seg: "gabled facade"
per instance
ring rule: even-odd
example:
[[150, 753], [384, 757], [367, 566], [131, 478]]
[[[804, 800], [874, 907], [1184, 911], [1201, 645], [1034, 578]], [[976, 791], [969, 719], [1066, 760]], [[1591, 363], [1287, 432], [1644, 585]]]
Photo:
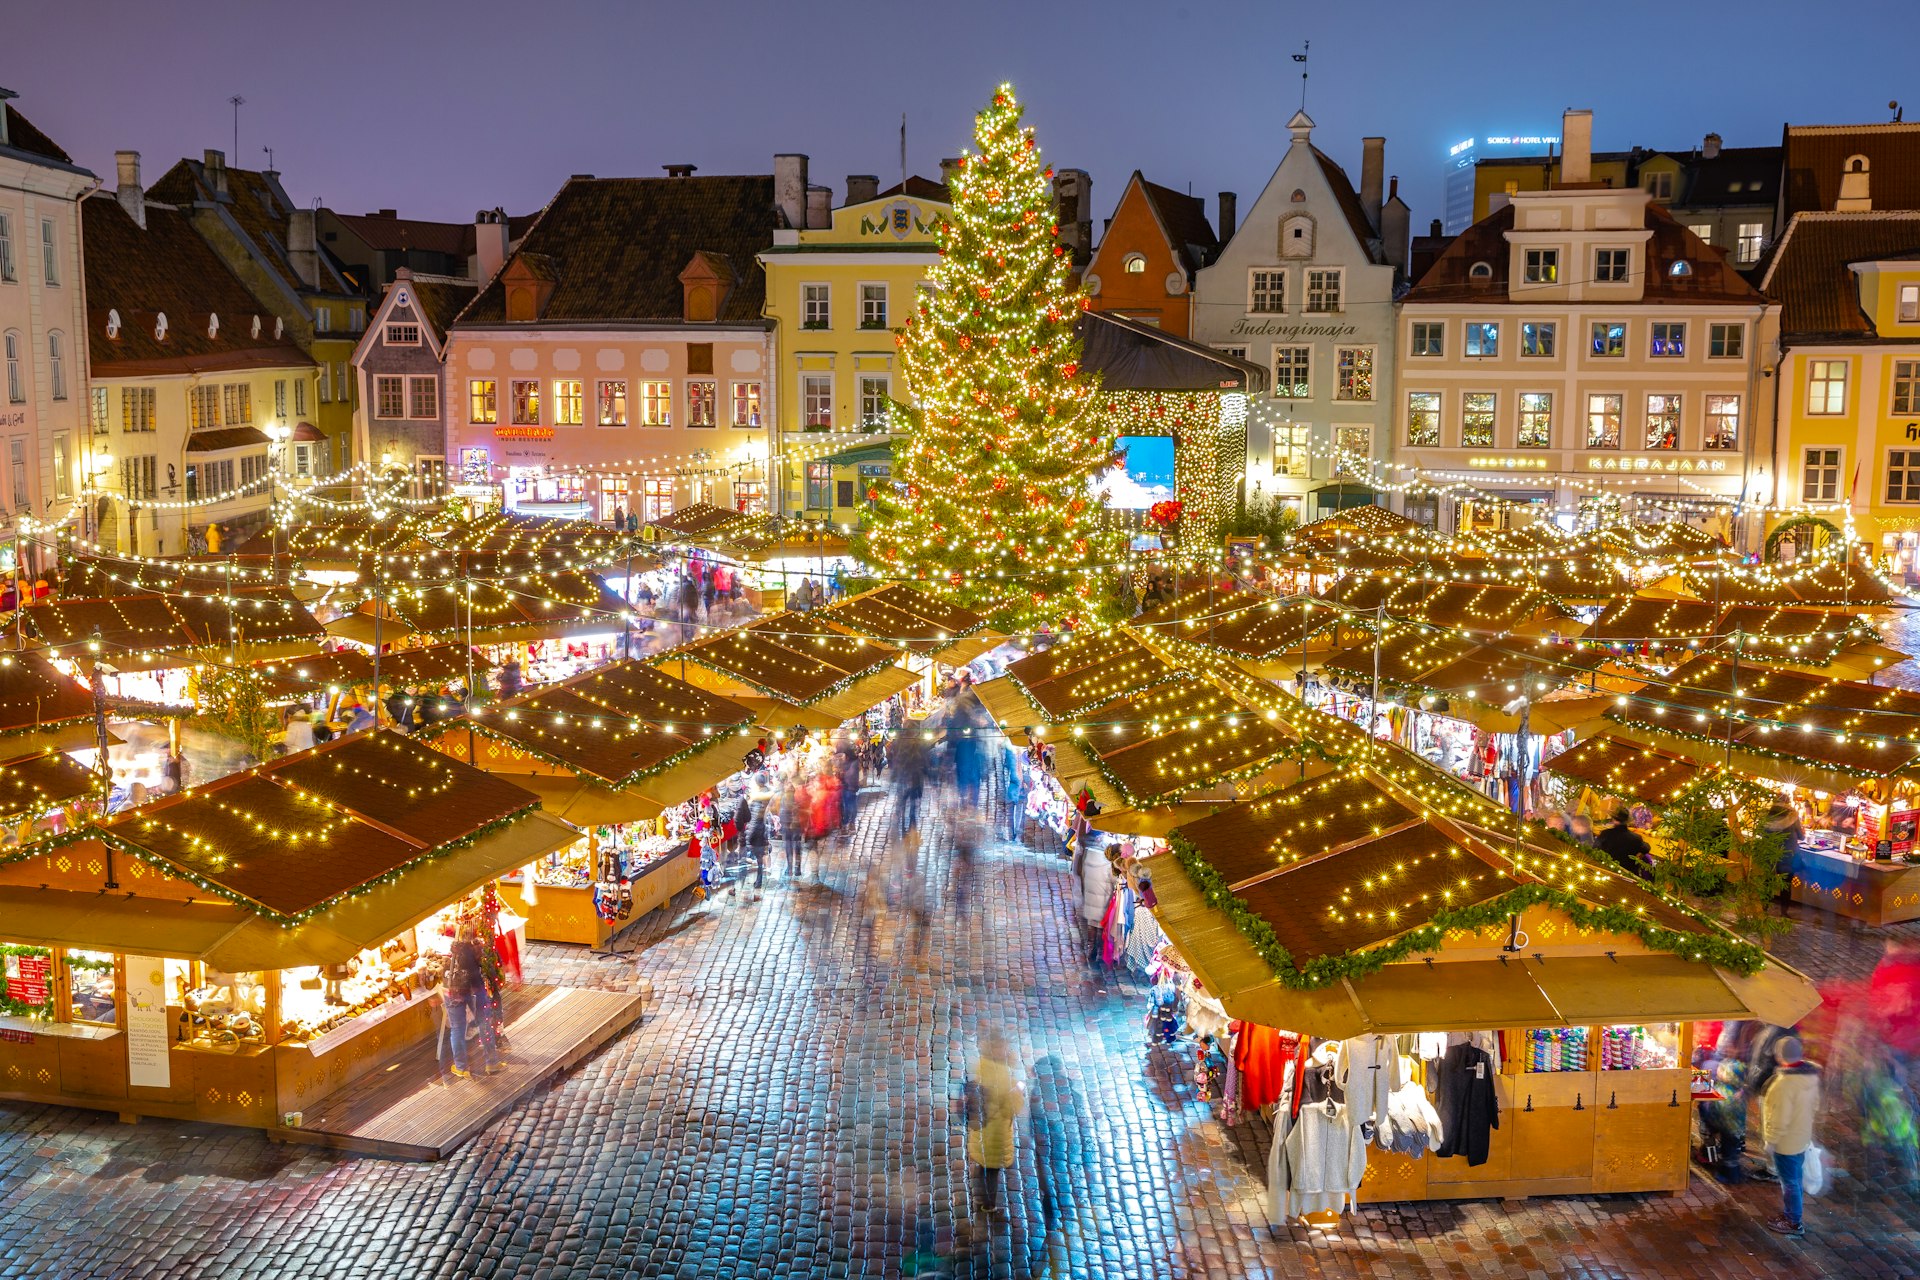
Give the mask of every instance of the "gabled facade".
[[1268, 392], [1253, 397], [1248, 420], [1245, 498], [1279, 501], [1309, 520], [1334, 507], [1375, 500], [1372, 484], [1386, 445], [1390, 411], [1387, 386], [1394, 359], [1393, 301], [1398, 263], [1405, 263], [1408, 212], [1397, 196], [1383, 201], [1384, 140], [1366, 140], [1362, 193], [1356, 191], [1341, 167], [1312, 144], [1313, 120], [1300, 111], [1289, 122], [1291, 145], [1268, 183], [1216, 260], [1197, 273], [1192, 312], [1192, 339], [1269, 371]]
[[358, 387], [354, 452], [384, 473], [410, 475], [415, 496], [437, 495], [446, 491], [447, 429], [449, 406], [445, 378], [446, 328], [479, 291], [475, 280], [416, 273], [402, 266], [376, 306], [352, 358]]
[[1565, 523], [1602, 518], [1617, 500], [1644, 518], [1693, 518], [1731, 536], [1757, 443], [1769, 439], [1772, 401], [1762, 374], [1776, 342], [1779, 314], [1714, 247], [1703, 244], [1639, 189], [1595, 183], [1584, 163], [1590, 113], [1567, 113], [1563, 184], [1544, 191], [1520, 191], [1453, 241], [1404, 298], [1399, 317], [1394, 437], [1396, 463], [1458, 481], [1461, 493], [1408, 493], [1405, 514], [1444, 528], [1508, 521], [1516, 505]]
[[[497, 272], [489, 269], [487, 245], [480, 245], [481, 281], [476, 295], [447, 328], [444, 385], [452, 491], [470, 499], [502, 501], [509, 509], [600, 518], [633, 511], [650, 520], [699, 500], [757, 510], [765, 506], [773, 339], [763, 309], [766, 283], [756, 255], [770, 246], [780, 217], [804, 217], [804, 194], [796, 194], [791, 206], [776, 200], [774, 175], [699, 177], [676, 165], [665, 178], [572, 179], [561, 189]], [[491, 227], [503, 252], [507, 228], [503, 216]]]
[[777, 346], [772, 397], [779, 429], [775, 473], [782, 478], [776, 510], [785, 517], [847, 524], [855, 495], [891, 472], [886, 449], [893, 401], [908, 395], [899, 378], [894, 334], [912, 310], [938, 256], [935, 229], [952, 214], [945, 185], [915, 176], [883, 192], [872, 176], [849, 176], [846, 204], [827, 211], [819, 197], [800, 223], [781, 227], [759, 259], [766, 273], [766, 318], [773, 324]]
[[1221, 192], [1222, 224], [1218, 235], [1206, 219], [1203, 200], [1147, 181], [1137, 169], [1131, 176], [1091, 260], [1084, 279], [1095, 310], [1113, 312], [1137, 322], [1153, 325], [1182, 338], [1190, 336], [1192, 293], [1198, 271], [1216, 257], [1224, 240], [1231, 239], [1234, 193]]
[[[484, 223], [458, 224], [400, 217], [393, 208], [360, 215], [347, 214], [323, 207], [315, 213], [320, 250], [332, 257], [349, 283], [375, 301], [404, 268], [417, 279], [432, 276], [456, 279], [472, 277], [476, 270], [476, 228]], [[528, 216], [508, 219], [512, 239], [517, 240], [533, 220]]]
[[[70, 519], [86, 470], [81, 456], [86, 444], [85, 294], [82, 276], [80, 206], [96, 180], [9, 103], [15, 94], [0, 88], [0, 464], [0, 570], [13, 566], [16, 524], [23, 516], [56, 523]], [[31, 569], [46, 563], [49, 555], [31, 543], [22, 542], [23, 558]]]
[[[1864, 209], [1850, 212], [1816, 210], [1796, 213], [1770, 260], [1761, 287], [1782, 307], [1779, 382], [1781, 426], [1772, 461], [1772, 497], [1778, 504], [1807, 504], [1838, 525], [1849, 510], [1861, 536], [1876, 546], [1887, 569], [1911, 585], [1920, 579], [1920, 211]], [[1852, 197], [1872, 199], [1871, 188]]]
[[118, 155], [121, 184], [114, 196], [95, 196], [81, 206], [84, 217], [90, 428], [80, 455], [101, 495], [88, 513], [94, 540], [106, 548], [151, 556], [179, 555], [198, 548], [210, 524], [234, 541], [267, 520], [275, 485], [311, 465], [319, 434], [300, 417], [317, 393], [317, 367], [197, 231], [189, 212], [143, 198], [136, 152]]
[[223, 152], [208, 149], [201, 160], [182, 159], [152, 186], [151, 197], [191, 212], [195, 228], [268, 312], [282, 320], [286, 331], [318, 365], [318, 397], [307, 420], [322, 434], [311, 465], [315, 475], [329, 474], [349, 464], [356, 388], [351, 373], [351, 358], [366, 320], [366, 299], [317, 243], [314, 209], [296, 206], [282, 185], [279, 172], [229, 168]]

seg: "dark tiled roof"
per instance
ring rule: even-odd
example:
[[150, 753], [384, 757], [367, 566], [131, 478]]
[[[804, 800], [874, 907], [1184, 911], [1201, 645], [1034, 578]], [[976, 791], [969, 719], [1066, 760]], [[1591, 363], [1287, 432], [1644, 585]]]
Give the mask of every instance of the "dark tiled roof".
[[913, 175], [906, 178], [904, 183], [898, 183], [878, 193], [878, 198], [904, 195], [908, 198], [944, 203], [952, 203], [948, 187], [943, 183]]
[[269, 437], [260, 429], [249, 426], [240, 426], [198, 431], [189, 436], [186, 448], [188, 453], [217, 451], [252, 446], [263, 446], [269, 443]]
[[[1718, 302], [1759, 303], [1762, 297], [1717, 251], [1704, 244], [1658, 205], [1647, 204], [1644, 225], [1653, 233], [1646, 246], [1647, 264], [1643, 302]], [[1457, 236], [1406, 296], [1407, 302], [1514, 302], [1508, 291], [1509, 248], [1505, 235], [1514, 228], [1516, 206], [1510, 204], [1488, 215]], [[1474, 280], [1469, 273], [1477, 261], [1489, 264], [1492, 275]], [[1683, 259], [1691, 263], [1691, 275], [1672, 276], [1670, 266]]]
[[6, 112], [6, 136], [10, 148], [66, 164], [72, 164], [71, 157], [15, 108], [10, 104], [0, 104]]
[[[255, 248], [290, 290], [305, 294], [315, 292], [303, 283], [295, 270], [287, 249], [292, 207], [276, 176], [229, 166], [226, 170], [229, 199], [221, 204]], [[213, 202], [213, 189], [206, 176], [204, 162], [184, 159], [176, 163], [148, 192], [150, 198], [184, 206], [199, 202]], [[334, 277], [329, 255], [319, 254], [322, 268], [319, 293], [341, 294], [357, 292], [344, 278]]]
[[[93, 369], [98, 374], [125, 376], [150, 372], [309, 366], [313, 363], [290, 339], [273, 340], [273, 319], [193, 227], [187, 212], [149, 203], [146, 212], [147, 227], [143, 231], [110, 193], [82, 203], [89, 350]], [[157, 316], [164, 312], [169, 322], [164, 340], [155, 337]], [[107, 336], [109, 311], [119, 312], [118, 337]], [[208, 337], [209, 315], [220, 316], [218, 335]], [[260, 337], [251, 336], [254, 316], [262, 315]]]
[[436, 279], [432, 277], [415, 276], [409, 283], [417, 305], [416, 310], [422, 320], [439, 339], [444, 339], [447, 329], [463, 308], [469, 304], [479, 291], [476, 283]]
[[1134, 175], [1168, 235], [1174, 253], [1190, 272], [1207, 265], [1218, 251], [1217, 233], [1204, 215], [1204, 200], [1145, 180], [1136, 170]]
[[472, 223], [449, 223], [403, 218], [378, 214], [351, 215], [335, 212], [333, 216], [341, 225], [372, 248], [385, 251], [421, 251], [468, 257], [474, 252], [475, 234]]
[[1871, 320], [1860, 308], [1858, 282], [1848, 263], [1903, 255], [1920, 248], [1920, 211], [1911, 212], [1801, 213], [1792, 219], [1772, 255], [1761, 286], [1765, 294], [1782, 305], [1781, 330], [1782, 338], [1823, 336], [1874, 337]]
[[1869, 190], [1873, 209], [1920, 209], [1920, 122], [1846, 126], [1787, 126], [1784, 136], [1784, 214], [1789, 218], [1802, 211], [1835, 209], [1844, 167], [1850, 157], [1858, 155], [1868, 158]]
[[1263, 390], [1267, 376], [1263, 368], [1110, 312], [1084, 311], [1076, 322], [1076, 335], [1082, 344], [1081, 368], [1100, 374], [1102, 391], [1149, 390]]
[[1782, 149], [1774, 146], [1723, 148], [1712, 158], [1697, 154], [1683, 159], [1682, 189], [1674, 203], [1676, 207], [1695, 208], [1776, 205], [1780, 180]]
[[[766, 282], [755, 255], [771, 246], [775, 208], [773, 178], [769, 175], [670, 178], [572, 179], [563, 187], [512, 258], [555, 282], [540, 321], [681, 322], [684, 292], [679, 277], [697, 251], [728, 261], [737, 282], [724, 298], [717, 323], [760, 325]], [[505, 286], [496, 278], [459, 316], [461, 324], [505, 323]]]
[[1357, 193], [1342, 167], [1315, 146], [1313, 152], [1320, 164], [1323, 175], [1332, 189], [1356, 240], [1367, 252], [1371, 261], [1378, 262], [1382, 260], [1373, 247], [1378, 238], [1377, 234], [1369, 223]]

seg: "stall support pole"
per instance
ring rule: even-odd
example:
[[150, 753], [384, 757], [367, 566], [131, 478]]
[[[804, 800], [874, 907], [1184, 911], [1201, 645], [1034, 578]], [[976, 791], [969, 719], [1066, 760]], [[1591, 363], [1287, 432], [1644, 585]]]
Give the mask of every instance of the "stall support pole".
[[1380, 697], [1380, 647], [1384, 640], [1386, 618], [1384, 597], [1376, 608], [1375, 642], [1373, 650], [1373, 670], [1368, 719], [1366, 727], [1368, 759], [1373, 755], [1374, 731], [1374, 719], [1378, 713]]

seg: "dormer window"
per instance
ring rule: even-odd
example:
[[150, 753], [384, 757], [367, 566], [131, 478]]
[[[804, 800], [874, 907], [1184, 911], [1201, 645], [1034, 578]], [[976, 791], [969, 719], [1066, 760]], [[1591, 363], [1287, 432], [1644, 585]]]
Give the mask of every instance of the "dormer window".
[[1693, 274], [1691, 263], [1683, 259], [1674, 261], [1669, 268], [1669, 275], [1673, 277], [1687, 277]]
[[106, 336], [111, 340], [117, 340], [122, 324], [120, 316], [117, 309], [109, 309], [106, 324]]
[[256, 340], [260, 337], [262, 329], [262, 321], [260, 315], [256, 314], [252, 317], [250, 331], [251, 338]]
[[164, 340], [166, 336], [168, 325], [167, 315], [163, 312], [159, 312], [156, 317], [154, 333], [156, 340]]
[[1628, 280], [1630, 250], [1623, 248], [1604, 248], [1596, 250], [1594, 278], [1596, 282], [1611, 283], [1622, 283]]
[[220, 326], [220, 321], [217, 313], [209, 314], [207, 333], [209, 340], [217, 339]]
[[1139, 253], [1130, 253], [1123, 259], [1123, 268], [1126, 274], [1143, 274], [1146, 267], [1146, 260], [1144, 255]]
[[284, 332], [284, 321], [283, 317], [276, 316], [273, 329], [273, 336], [275, 340], [282, 339]]
[[1557, 283], [1558, 273], [1558, 249], [1525, 249], [1524, 278], [1525, 282], [1538, 284]]
[[1469, 271], [1469, 279], [1482, 280], [1490, 280], [1494, 274], [1491, 264], [1485, 261], [1479, 261], [1472, 264]]

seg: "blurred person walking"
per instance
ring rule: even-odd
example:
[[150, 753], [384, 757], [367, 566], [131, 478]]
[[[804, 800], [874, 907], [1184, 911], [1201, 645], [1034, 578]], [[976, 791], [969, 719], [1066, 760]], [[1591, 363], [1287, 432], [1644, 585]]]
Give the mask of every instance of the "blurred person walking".
[[1762, 1096], [1763, 1133], [1781, 1185], [1783, 1213], [1767, 1222], [1768, 1228], [1781, 1235], [1796, 1236], [1803, 1234], [1804, 1172], [1808, 1149], [1813, 1146], [1813, 1126], [1820, 1099], [1820, 1075], [1815, 1065], [1804, 1060], [1802, 1042], [1790, 1033], [1775, 1040], [1773, 1048], [1777, 1067]]
[[967, 1158], [975, 1170], [978, 1204], [997, 1220], [1008, 1216], [1000, 1203], [1004, 1173], [1016, 1160], [1016, 1120], [1026, 1108], [1026, 1097], [1008, 1040], [1001, 1031], [991, 1028], [982, 1033], [979, 1053], [966, 1088]]

